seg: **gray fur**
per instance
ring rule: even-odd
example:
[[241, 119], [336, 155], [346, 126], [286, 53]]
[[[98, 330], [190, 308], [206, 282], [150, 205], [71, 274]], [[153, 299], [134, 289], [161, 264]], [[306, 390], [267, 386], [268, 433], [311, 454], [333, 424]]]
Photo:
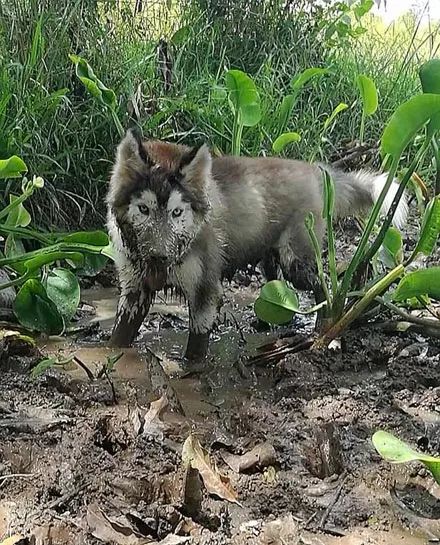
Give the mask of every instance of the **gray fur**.
[[[212, 159], [205, 146], [198, 151], [183, 146], [152, 141], [142, 142], [129, 132], [120, 145], [108, 195], [108, 228], [116, 250], [121, 290], [121, 298], [112, 338], [112, 344], [129, 344], [134, 340], [143, 317], [147, 313], [154, 291], [168, 285], [178, 288], [188, 300], [190, 317], [190, 337], [186, 356], [201, 355], [196, 343], [203, 344], [215, 321], [222, 296], [221, 279], [248, 264], [263, 261], [271, 276], [275, 274], [277, 263], [281, 268], [283, 275], [299, 289], [313, 290], [318, 301], [323, 297], [317, 280], [314, 256], [304, 224], [308, 212], [314, 213], [317, 237], [321, 243], [324, 233], [324, 224], [321, 217], [323, 202], [321, 173], [318, 167], [304, 162], [273, 158], [249, 158], [223, 157]], [[379, 183], [383, 185], [383, 178], [371, 173], [346, 174], [340, 171], [331, 171], [335, 181], [336, 211], [341, 216], [367, 210], [377, 197]], [[144, 220], [139, 213], [139, 195], [151, 202], [151, 192], [157, 196], [157, 204]], [[182, 209], [181, 199], [188, 204], [180, 216], [181, 222], [177, 225], [172, 214], [176, 203]], [[398, 210], [399, 221], [403, 221], [406, 210], [404, 203]], [[156, 254], [162, 257], [157, 266]]]

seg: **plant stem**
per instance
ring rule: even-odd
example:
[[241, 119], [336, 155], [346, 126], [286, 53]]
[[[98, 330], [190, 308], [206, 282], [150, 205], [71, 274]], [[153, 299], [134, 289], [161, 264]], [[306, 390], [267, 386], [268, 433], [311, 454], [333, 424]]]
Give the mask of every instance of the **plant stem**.
[[336, 338], [363, 312], [376, 297], [382, 293], [396, 280], [404, 273], [404, 269], [403, 265], [399, 265], [392, 270], [382, 279], [373, 285], [358, 302], [357, 302], [342, 316], [340, 320], [329, 329], [320, 337], [315, 342], [313, 346], [316, 348], [322, 348], [328, 345], [332, 340]]
[[360, 131], [359, 138], [360, 144], [362, 144], [364, 140], [365, 126], [365, 112], [363, 109], [362, 113], [360, 127]]
[[433, 153], [436, 167], [435, 190], [435, 195], [440, 195], [440, 153], [437, 139], [435, 135], [432, 138], [431, 144], [433, 149]]
[[332, 307], [332, 298], [329, 292], [325, 277], [323, 268], [321, 248], [315, 233], [314, 228], [314, 219], [313, 214], [308, 215], [309, 221], [305, 220], [305, 224], [314, 250], [317, 268], [318, 277], [326, 299], [327, 307], [330, 310]]

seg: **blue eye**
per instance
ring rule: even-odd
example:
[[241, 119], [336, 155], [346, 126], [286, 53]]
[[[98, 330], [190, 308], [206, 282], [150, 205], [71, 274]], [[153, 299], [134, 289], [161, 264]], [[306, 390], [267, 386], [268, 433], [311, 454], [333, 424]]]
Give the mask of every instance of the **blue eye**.
[[145, 215], [148, 216], [150, 212], [148, 206], [144, 204], [139, 204], [138, 207], [140, 212]]
[[182, 215], [183, 211], [184, 210], [180, 208], [176, 208], [172, 211], [172, 215], [175, 219], [176, 218]]

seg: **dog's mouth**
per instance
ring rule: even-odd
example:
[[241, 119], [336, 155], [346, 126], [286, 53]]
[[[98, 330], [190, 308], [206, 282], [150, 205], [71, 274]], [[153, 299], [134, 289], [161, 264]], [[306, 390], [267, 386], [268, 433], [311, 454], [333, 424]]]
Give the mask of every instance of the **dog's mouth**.
[[153, 291], [158, 291], [164, 288], [167, 278], [167, 270], [168, 266], [166, 262], [149, 262], [148, 267], [146, 278], [146, 282], [149, 288]]

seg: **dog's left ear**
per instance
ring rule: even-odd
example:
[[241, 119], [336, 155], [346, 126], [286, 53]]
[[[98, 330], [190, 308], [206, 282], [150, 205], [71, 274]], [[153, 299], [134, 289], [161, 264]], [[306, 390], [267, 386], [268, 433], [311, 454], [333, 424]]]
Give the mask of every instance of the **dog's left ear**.
[[197, 189], [203, 189], [205, 186], [211, 174], [212, 160], [209, 149], [205, 143], [202, 146], [193, 148], [184, 154], [180, 162], [179, 169], [184, 176], [187, 183]]

